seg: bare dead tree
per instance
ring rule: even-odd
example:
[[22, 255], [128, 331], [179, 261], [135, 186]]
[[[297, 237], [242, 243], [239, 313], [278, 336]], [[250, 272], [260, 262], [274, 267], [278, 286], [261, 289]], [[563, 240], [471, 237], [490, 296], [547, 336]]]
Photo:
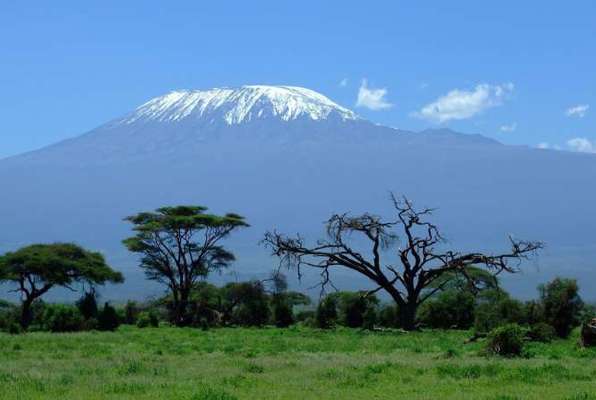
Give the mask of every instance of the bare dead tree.
[[[417, 308], [446, 284], [445, 274], [460, 273], [466, 277], [466, 271], [470, 266], [483, 267], [495, 275], [505, 272], [512, 273], [518, 272], [522, 262], [544, 246], [541, 242], [518, 241], [509, 236], [511, 249], [505, 253], [492, 255], [476, 252], [465, 253], [439, 249], [445, 242], [437, 226], [427, 220], [433, 213], [432, 209], [417, 210], [406, 197], [399, 199], [392, 195], [391, 199], [397, 214], [397, 220], [384, 222], [380, 217], [368, 214], [352, 217], [347, 214], [335, 214], [326, 222], [327, 238], [319, 241], [314, 246], [307, 246], [302, 236], [291, 237], [275, 232], [266, 232], [263, 242], [280, 260], [280, 267], [295, 268], [300, 279], [303, 266], [320, 270], [322, 291], [327, 285], [333, 285], [330, 273], [333, 268], [342, 268], [357, 272], [372, 281], [377, 287], [364, 294], [369, 295], [381, 291], [388, 293], [398, 305], [402, 327], [406, 330], [414, 330]], [[381, 260], [390, 248], [398, 263], [394, 265]], [[357, 242], [355, 236], [365, 239]], [[366, 248], [366, 256], [360, 249]], [[401, 235], [397, 235], [396, 230], [401, 230]]]

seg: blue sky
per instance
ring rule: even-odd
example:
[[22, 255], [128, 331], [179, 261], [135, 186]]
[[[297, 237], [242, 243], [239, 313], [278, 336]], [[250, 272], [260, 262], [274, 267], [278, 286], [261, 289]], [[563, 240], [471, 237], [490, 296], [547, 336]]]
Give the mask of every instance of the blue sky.
[[174, 89], [261, 84], [297, 85], [314, 89], [376, 122], [405, 129], [417, 130], [440, 125], [468, 133], [481, 133], [506, 143], [536, 146], [540, 143], [596, 153], [596, 2], [583, 0], [562, 2], [526, 1], [366, 1], [261, 1], [209, 2], [98, 1], [4, 2], [0, 7], [0, 157], [35, 149], [91, 129], [130, 110], [149, 99]]

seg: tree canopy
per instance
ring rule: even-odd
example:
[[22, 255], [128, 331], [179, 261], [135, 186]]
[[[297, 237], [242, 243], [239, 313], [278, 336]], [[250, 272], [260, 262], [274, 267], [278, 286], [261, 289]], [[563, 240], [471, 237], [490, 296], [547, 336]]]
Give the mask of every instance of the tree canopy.
[[207, 208], [202, 206], [176, 206], [159, 208], [154, 212], [143, 212], [126, 218], [125, 220], [132, 223], [135, 235], [123, 241], [124, 245], [131, 251], [142, 255], [140, 267], [144, 269], [147, 278], [165, 284], [171, 292], [173, 300], [172, 309], [172, 321], [178, 325], [184, 325], [187, 320], [186, 313], [189, 298], [192, 287], [199, 280], [207, 277], [209, 273], [226, 267], [235, 259], [233, 254], [219, 244], [225, 238], [236, 229], [249, 226], [239, 214], [229, 213], [222, 216], [206, 213]]
[[34, 244], [6, 254], [0, 258], [0, 280], [9, 282], [17, 286], [13, 291], [21, 293], [23, 301], [22, 308], [21, 325], [25, 328], [29, 325], [31, 318], [30, 312], [31, 304], [54, 287], [59, 286], [75, 290], [72, 286], [76, 284], [102, 285], [108, 282], [119, 283], [124, 281], [122, 274], [108, 266], [104, 258], [100, 253], [89, 251], [75, 244], [69, 243], [56, 243], [54, 244]]

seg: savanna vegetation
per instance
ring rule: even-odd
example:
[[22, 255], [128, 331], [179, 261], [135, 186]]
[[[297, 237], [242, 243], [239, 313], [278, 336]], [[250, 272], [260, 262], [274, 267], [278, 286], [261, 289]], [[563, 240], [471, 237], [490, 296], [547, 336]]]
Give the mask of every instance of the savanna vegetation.
[[[226, 237], [250, 225], [238, 214], [215, 215], [198, 206], [166, 207], [125, 218], [132, 224], [133, 235], [122, 242], [131, 252], [136, 253], [147, 278], [163, 284], [164, 294], [157, 299], [116, 304], [100, 300], [99, 289], [106, 283], [119, 284], [124, 277], [99, 254], [70, 243], [35, 244], [0, 256], [0, 281], [22, 299], [18, 303], [0, 300], [0, 399], [92, 399], [125, 398], [162, 399], [321, 398], [596, 399], [596, 310], [581, 299], [577, 281], [560, 277], [538, 287], [533, 301], [516, 300], [499, 285], [499, 275], [518, 272], [524, 261], [542, 248], [542, 243], [510, 240], [510, 249], [498, 254], [449, 250], [432, 218], [432, 209], [417, 210], [407, 199], [392, 198], [396, 219], [388, 220], [369, 214], [359, 216], [333, 215], [327, 223], [326, 238], [309, 245], [301, 236], [289, 237], [277, 232], [266, 233], [263, 243], [280, 262], [267, 279], [213, 285], [207, 281], [210, 274], [228, 267], [235, 259], [233, 252], [224, 246]], [[285, 274], [297, 272], [299, 278], [306, 268], [321, 272], [321, 296], [315, 299], [289, 288]], [[370, 289], [354, 292], [334, 290], [333, 269], [354, 271]], [[81, 293], [79, 300], [72, 304], [47, 303], [46, 293], [57, 286]]]

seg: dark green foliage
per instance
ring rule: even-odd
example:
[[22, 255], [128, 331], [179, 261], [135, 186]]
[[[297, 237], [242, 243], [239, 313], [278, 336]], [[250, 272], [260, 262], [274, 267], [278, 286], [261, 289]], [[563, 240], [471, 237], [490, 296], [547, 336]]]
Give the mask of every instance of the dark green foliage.
[[333, 328], [336, 323], [338, 318], [337, 307], [337, 301], [336, 297], [332, 296], [327, 296], [319, 302], [317, 308], [315, 318], [317, 328], [328, 329]]
[[423, 326], [432, 328], [451, 329], [468, 329], [473, 325], [474, 321], [475, 298], [471, 292], [460, 290], [452, 289], [441, 293], [433, 299], [423, 304], [419, 311], [419, 319]]
[[377, 310], [373, 307], [367, 307], [363, 315], [362, 328], [370, 330], [374, 329], [378, 319]]
[[249, 326], [263, 326], [268, 322], [270, 314], [269, 301], [268, 295], [265, 291], [262, 283], [257, 281], [252, 282], [230, 283], [226, 285], [222, 288], [224, 307], [224, 318], [229, 322], [236, 325]]
[[367, 296], [362, 292], [350, 292], [345, 291], [341, 292], [337, 292], [330, 295], [327, 297], [335, 297], [338, 311], [338, 317], [337, 322], [344, 326], [355, 328], [359, 328], [363, 326], [364, 320], [364, 316], [370, 308], [376, 311], [375, 309], [378, 304], [378, 299], [373, 295]]
[[93, 285], [109, 282], [119, 283], [123, 281], [122, 274], [110, 268], [106, 263], [104, 258], [100, 253], [88, 251], [74, 244], [68, 243], [58, 243], [54, 244], [37, 244], [28, 246], [0, 257], [0, 281], [7, 281], [15, 285], [23, 297], [20, 322], [24, 330], [33, 322], [32, 304], [56, 285], [69, 287], [78, 283]]
[[486, 293], [475, 310], [475, 314], [474, 329], [477, 334], [485, 334], [500, 326], [511, 323], [524, 323], [525, 318], [523, 305], [520, 301], [510, 298], [509, 295], [501, 291], [492, 291]]
[[524, 348], [524, 344], [525, 330], [517, 324], [506, 324], [506, 325], [496, 328], [489, 333], [486, 345], [486, 349], [489, 354], [505, 356], [507, 357], [520, 356]]
[[556, 333], [554, 329], [551, 325], [541, 322], [531, 325], [527, 333], [527, 336], [529, 340], [537, 342], [550, 342], [556, 338]]
[[295, 313], [295, 321], [298, 322], [304, 322], [307, 320], [314, 320], [316, 312], [313, 310], [301, 310]]
[[294, 323], [294, 318], [292, 308], [288, 301], [283, 294], [275, 296], [272, 301], [273, 315], [273, 321], [275, 325], [280, 328], [284, 328], [289, 326]]
[[195, 284], [192, 290], [191, 295], [189, 315], [188, 318], [193, 326], [214, 326], [220, 323], [220, 308], [223, 302], [221, 289], [209, 283], [203, 281]]
[[178, 326], [193, 324], [192, 312], [189, 312], [191, 292], [195, 284], [206, 277], [210, 272], [220, 270], [226, 267], [235, 259], [233, 254], [220, 245], [218, 243], [238, 228], [248, 226], [243, 217], [232, 213], [221, 216], [206, 213], [207, 208], [200, 206], [161, 207], [154, 212], [144, 212], [125, 218], [132, 223], [135, 236], [122, 241], [130, 251], [141, 254], [141, 267], [145, 272], [147, 278], [166, 285], [171, 292], [170, 320]]
[[69, 305], [57, 304], [50, 304], [45, 307], [43, 316], [44, 326], [45, 329], [52, 332], [74, 332], [84, 330], [84, 318], [77, 307]]
[[540, 297], [544, 312], [544, 320], [555, 329], [558, 336], [564, 338], [568, 336], [574, 327], [580, 325], [580, 314], [583, 304], [579, 294], [579, 289], [576, 280], [570, 279], [557, 278], [552, 281], [539, 287]]
[[139, 316], [140, 310], [136, 302], [132, 301], [127, 301], [124, 308], [124, 315], [123, 320], [124, 324], [131, 325], [137, 324], [137, 320]]
[[141, 312], [138, 316], [136, 324], [138, 328], [154, 327], [156, 327], [155, 328], [159, 326], [159, 320], [157, 316], [154, 312], [150, 311], [148, 312]]
[[20, 324], [15, 321], [9, 324], [6, 330], [9, 334], [14, 335], [21, 334], [23, 331], [22, 326], [21, 328]]
[[394, 304], [387, 304], [382, 306], [379, 312], [378, 317], [378, 323], [382, 326], [388, 328], [397, 328], [400, 326], [399, 317], [399, 313], [398, 306]]
[[15, 324], [18, 324], [20, 311], [19, 311], [18, 307], [13, 304], [0, 300], [0, 331], [9, 331], [10, 327]]
[[85, 292], [82, 296], [76, 303], [76, 305], [80, 313], [85, 320], [88, 320], [93, 318], [97, 318], [98, 313], [97, 298], [95, 291], [92, 290], [88, 292]]
[[98, 322], [97, 329], [103, 331], [114, 331], [119, 327], [120, 321], [116, 309], [106, 302], [103, 307], [98, 314]]
[[529, 300], [524, 305], [524, 312], [525, 318], [524, 322], [529, 325], [533, 325], [539, 323], [544, 322], [544, 309], [542, 303], [539, 301], [533, 300]]

